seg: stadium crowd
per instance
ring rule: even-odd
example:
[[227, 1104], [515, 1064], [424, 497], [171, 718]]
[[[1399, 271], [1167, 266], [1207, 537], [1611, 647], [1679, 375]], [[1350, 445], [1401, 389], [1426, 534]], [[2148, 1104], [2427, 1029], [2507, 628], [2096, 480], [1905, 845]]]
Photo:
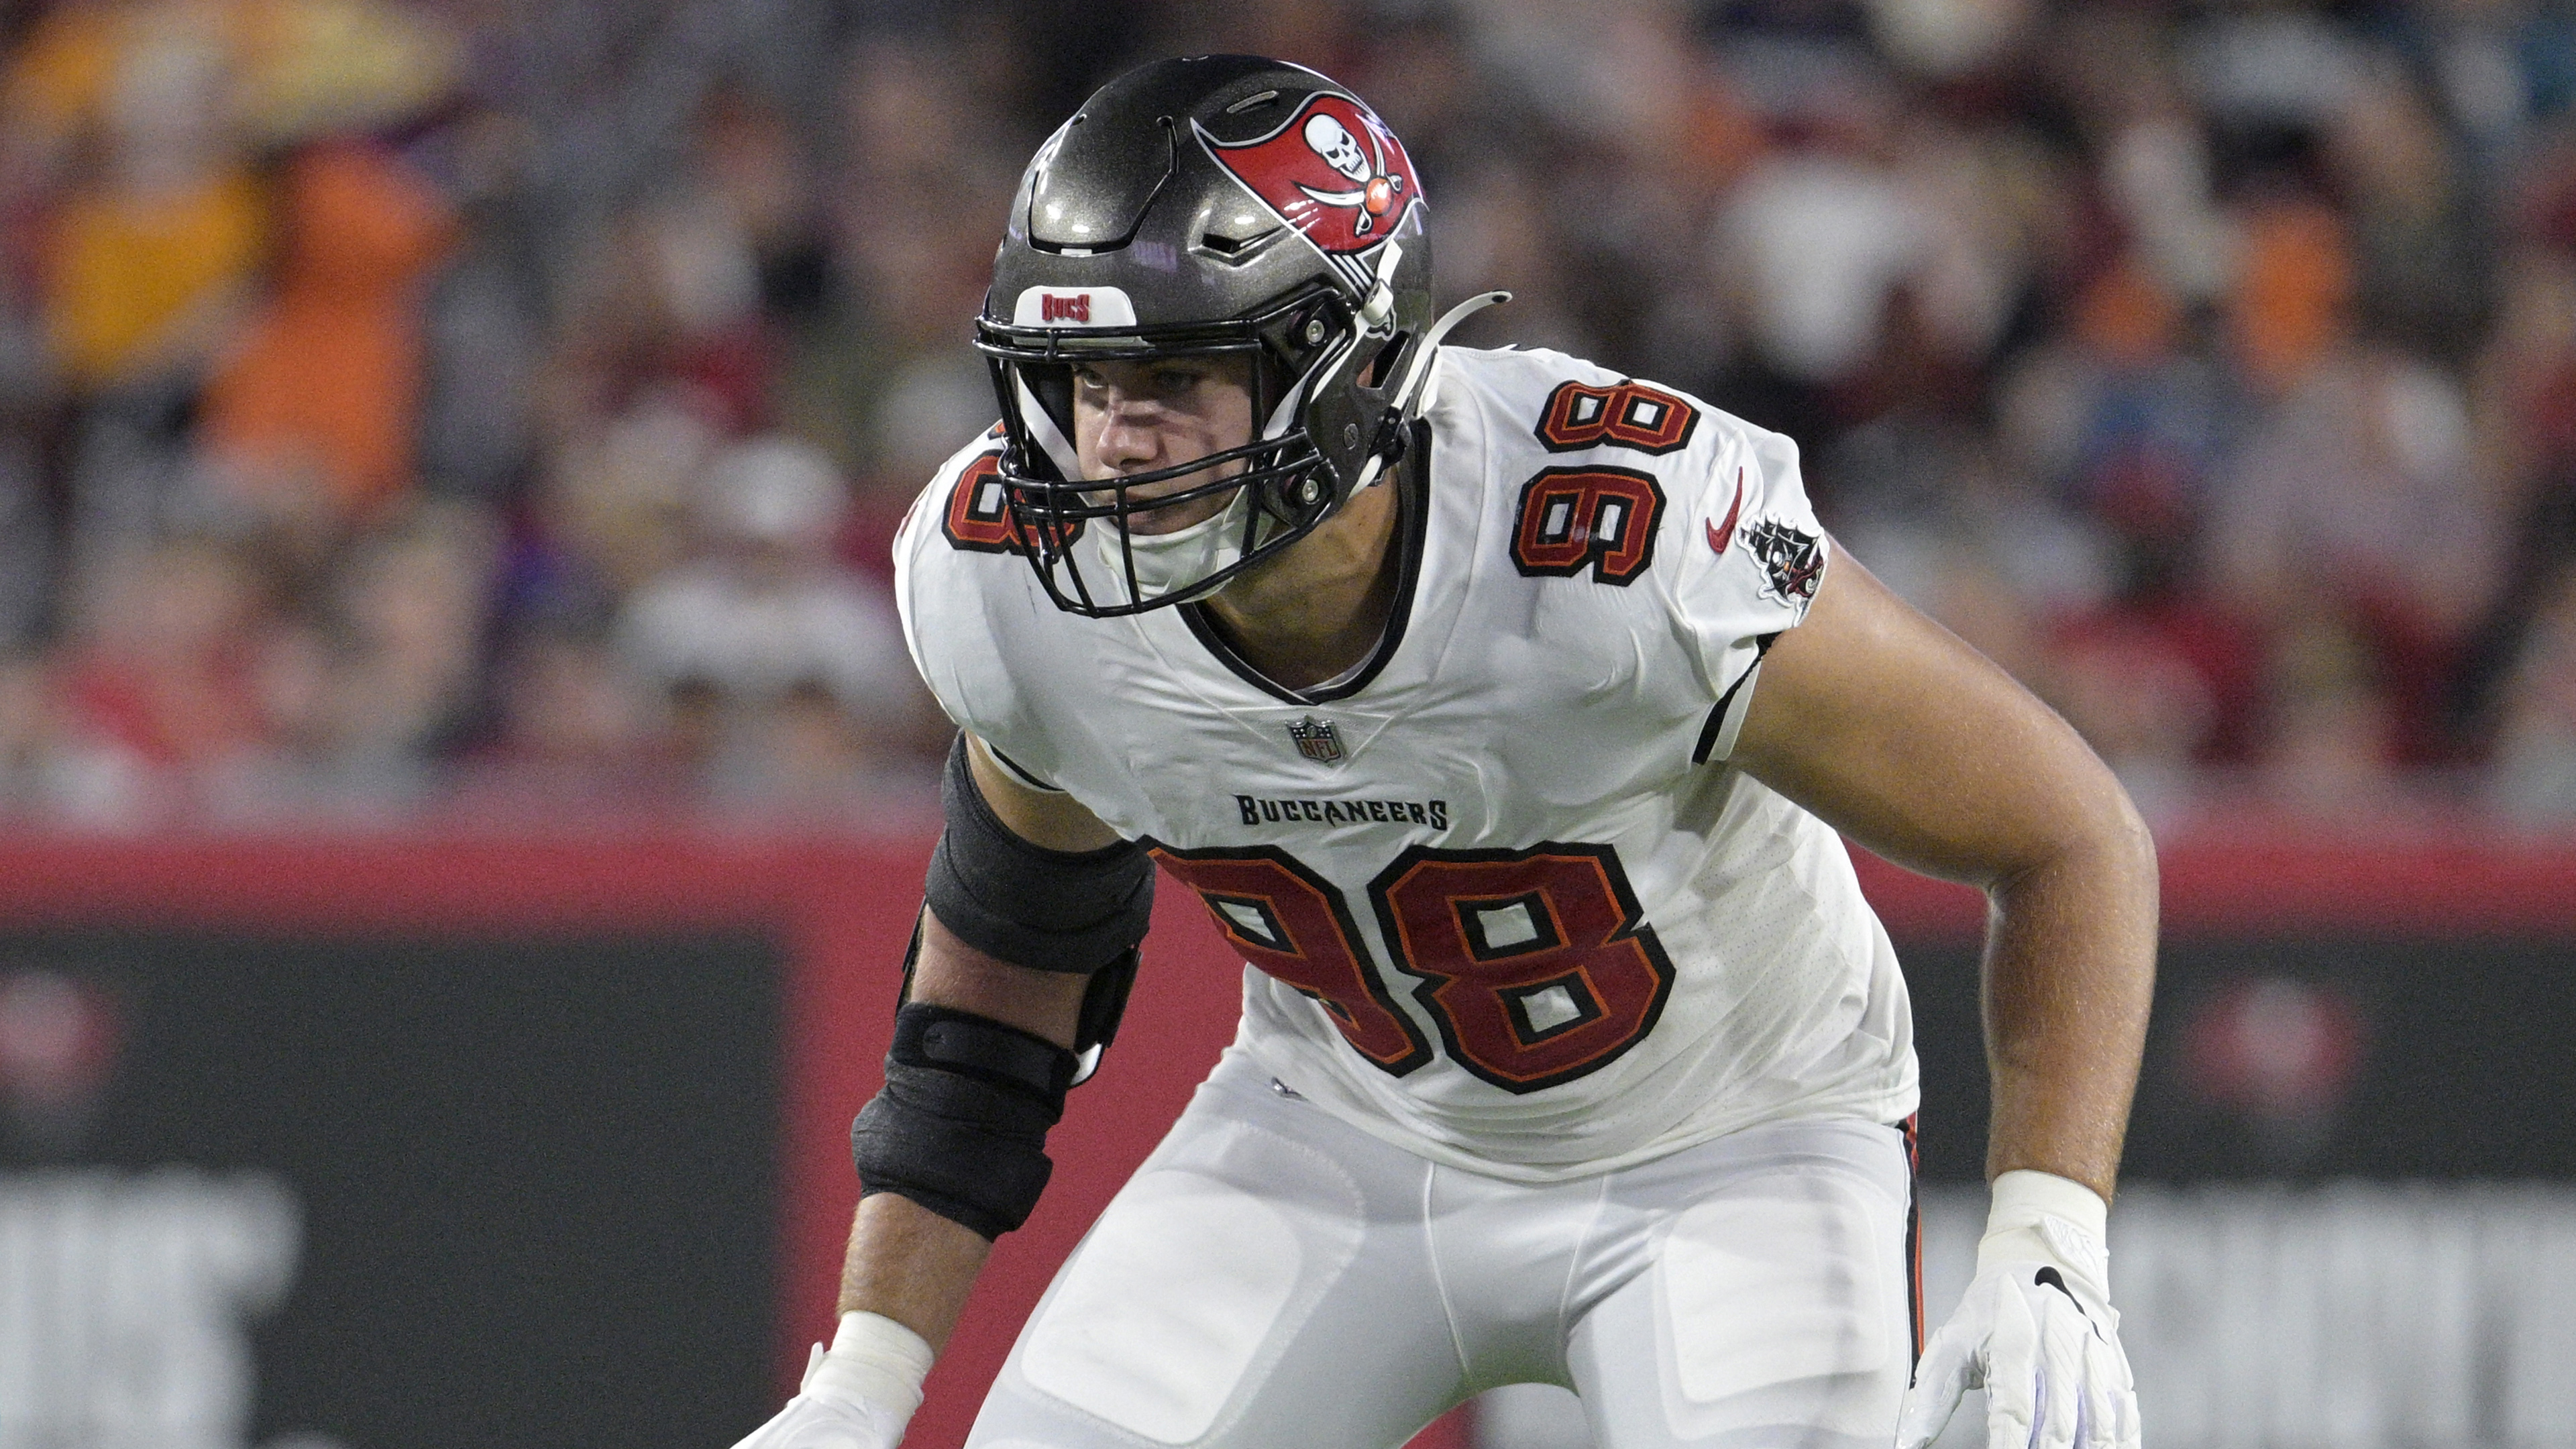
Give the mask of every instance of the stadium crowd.
[[1459, 339], [1558, 346], [1687, 390], [1801, 442], [1810, 490], [1848, 549], [2067, 713], [2163, 823], [2249, 803], [2353, 817], [2424, 808], [2532, 821], [2576, 817], [2576, 11], [2563, 0], [2164, 5], [2135, 0], [1675, 0], [1604, 7], [1571, 0], [981, 0], [417, 0], [56, 0], [0, 10], [0, 814], [100, 826], [465, 812], [537, 820], [680, 807], [850, 820], [930, 779], [947, 730], [909, 671], [887, 589], [891, 533], [933, 466], [993, 416], [968, 326], [1022, 161], [1091, 85], [1148, 54], [1229, 49], [1292, 57], [1350, 83], [1395, 125], [1422, 171], [1443, 292], [1515, 291]]

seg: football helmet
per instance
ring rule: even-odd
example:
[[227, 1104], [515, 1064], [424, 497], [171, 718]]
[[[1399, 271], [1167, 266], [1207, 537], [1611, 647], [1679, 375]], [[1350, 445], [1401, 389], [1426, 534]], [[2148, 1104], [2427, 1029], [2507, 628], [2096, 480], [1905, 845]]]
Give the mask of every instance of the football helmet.
[[[1310, 532], [1401, 457], [1441, 333], [1494, 293], [1432, 321], [1421, 183], [1399, 139], [1361, 100], [1317, 72], [1255, 56], [1201, 56], [1147, 64], [1106, 84], [1038, 149], [1019, 184], [977, 329], [1002, 411], [1006, 443], [999, 465], [1022, 550], [1057, 606], [1091, 616], [1125, 615], [1201, 597]], [[1086, 480], [1075, 451], [1074, 371], [1088, 363], [1234, 356], [1248, 363], [1254, 429], [1246, 443], [1152, 470]], [[1131, 518], [1213, 497], [1226, 499], [1214, 516], [1168, 532], [1130, 530]], [[1194, 479], [1157, 497], [1154, 488]]]

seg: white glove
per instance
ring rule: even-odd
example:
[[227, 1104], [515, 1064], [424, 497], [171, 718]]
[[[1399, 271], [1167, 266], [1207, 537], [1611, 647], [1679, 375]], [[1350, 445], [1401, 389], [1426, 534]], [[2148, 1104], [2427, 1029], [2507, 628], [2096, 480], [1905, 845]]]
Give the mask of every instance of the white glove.
[[2090, 1188], [2052, 1174], [2024, 1170], [2004, 1173], [1994, 1181], [1988, 1229], [1979, 1246], [1977, 1273], [1954, 1315], [1928, 1342], [1900, 1412], [1897, 1449], [1921, 1449], [1941, 1434], [1966, 1389], [1983, 1387], [1988, 1395], [1987, 1449], [2136, 1449], [2142, 1439], [2133, 1381], [2107, 1295], [2106, 1204]]
[[875, 1313], [844, 1313], [829, 1351], [816, 1344], [800, 1387], [781, 1412], [742, 1441], [734, 1449], [896, 1449], [911, 1415], [921, 1402], [921, 1386], [934, 1357], [928, 1344], [904, 1325]]

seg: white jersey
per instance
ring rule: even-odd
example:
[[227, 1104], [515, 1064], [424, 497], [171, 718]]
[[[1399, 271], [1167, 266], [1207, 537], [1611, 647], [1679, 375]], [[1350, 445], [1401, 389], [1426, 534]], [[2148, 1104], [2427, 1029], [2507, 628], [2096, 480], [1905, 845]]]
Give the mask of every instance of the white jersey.
[[1351, 675], [1305, 692], [1278, 687], [1239, 659], [1193, 605], [1100, 620], [1058, 611], [1014, 546], [988, 436], [952, 459], [914, 507], [896, 544], [898, 598], [913, 658], [948, 713], [1033, 784], [1066, 791], [1200, 895], [1247, 964], [1241, 1044], [1283, 1083], [1361, 1129], [1434, 1160], [1522, 1181], [1550, 1181], [1637, 1163], [1756, 1123], [1796, 1116], [1901, 1120], [1917, 1101], [1909, 1011], [1892, 949], [1833, 830], [1725, 762], [1768, 643], [1802, 618], [1828, 557], [1787, 441], [1685, 397], [1550, 351], [1442, 351], [1428, 409], [1428, 486], [1401, 510], [1399, 590], [1385, 639]]

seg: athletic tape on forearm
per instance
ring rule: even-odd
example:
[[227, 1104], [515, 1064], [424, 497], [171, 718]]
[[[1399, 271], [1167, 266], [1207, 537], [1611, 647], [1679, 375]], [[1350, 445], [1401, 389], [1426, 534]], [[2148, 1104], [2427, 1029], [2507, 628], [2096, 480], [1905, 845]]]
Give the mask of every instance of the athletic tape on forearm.
[[2080, 1277], [2096, 1298], [2108, 1298], [2107, 1204], [2093, 1189], [2073, 1180], [2037, 1170], [2016, 1170], [2000, 1174], [1992, 1184], [1989, 1220], [1979, 1246], [1978, 1261], [1981, 1269], [1998, 1262], [2027, 1261], [2053, 1263]]
[[865, 1193], [895, 1192], [990, 1239], [1021, 1226], [1038, 1200], [1053, 1168], [1043, 1149], [1047, 1132], [1059, 1118], [1076, 1063], [1073, 1054], [1050, 1042], [987, 1018], [925, 1003], [908, 1003], [897, 1012], [895, 1043], [886, 1060], [886, 1086], [858, 1115], [852, 1126], [853, 1156]]
[[2000, 1174], [1991, 1185], [1991, 1203], [1988, 1232], [2035, 1225], [2043, 1215], [2059, 1217], [2101, 1239], [2107, 1235], [2107, 1204], [2093, 1189], [2071, 1179], [2042, 1171], [2023, 1169]]
[[814, 1398], [869, 1405], [906, 1420], [922, 1401], [922, 1384], [935, 1359], [928, 1342], [900, 1322], [872, 1312], [855, 1311], [842, 1314], [831, 1347], [812, 1367], [799, 1391]]
[[958, 939], [1006, 962], [1044, 971], [1092, 973], [1141, 943], [1150, 922], [1154, 877], [1152, 862], [1140, 845], [1125, 841], [1089, 852], [1059, 852], [1031, 844], [1001, 822], [977, 788], [968, 763], [969, 745], [962, 733], [953, 747], [943, 782], [944, 830], [931, 859], [926, 884], [928, 907]]

